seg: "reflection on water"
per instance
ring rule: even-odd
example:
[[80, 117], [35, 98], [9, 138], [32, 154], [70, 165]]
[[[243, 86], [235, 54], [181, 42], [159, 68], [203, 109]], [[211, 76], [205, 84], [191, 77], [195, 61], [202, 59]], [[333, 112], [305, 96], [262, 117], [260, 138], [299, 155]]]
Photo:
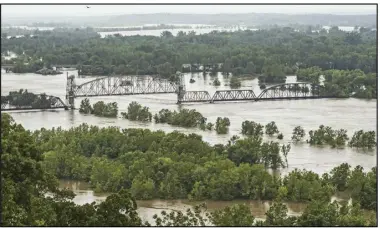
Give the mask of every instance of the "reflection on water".
[[[122, 128], [147, 128], [153, 130], [163, 130], [168, 132], [176, 130], [186, 133], [196, 133], [202, 135], [203, 139], [212, 144], [225, 143], [233, 135], [240, 135], [241, 123], [246, 120], [252, 120], [264, 124], [275, 121], [279, 129], [284, 135], [284, 140], [266, 137], [267, 140], [279, 141], [283, 143], [290, 142], [293, 128], [299, 125], [305, 128], [306, 132], [316, 129], [322, 124], [330, 126], [335, 129], [347, 129], [350, 138], [356, 130], [376, 130], [376, 100], [362, 100], [352, 98], [346, 99], [291, 100], [250, 102], [231, 102], [182, 104], [181, 107], [185, 108], [196, 109], [206, 117], [208, 121], [215, 122], [218, 116], [225, 116], [230, 118], [231, 125], [229, 134], [217, 136], [216, 132], [203, 131], [193, 128], [184, 128], [171, 126], [167, 124], [136, 122], [118, 118], [105, 118], [80, 114], [78, 110], [30, 111], [10, 112], [14, 119], [28, 129], [35, 130], [42, 127], [49, 128], [61, 126], [65, 129], [85, 123], [102, 127], [109, 126], [118, 126]], [[372, 151], [360, 151], [347, 147], [343, 149], [332, 149], [328, 146], [320, 147], [311, 147], [306, 143], [292, 144], [291, 150], [288, 155], [289, 167], [281, 170], [281, 173], [287, 173], [295, 168], [306, 169], [319, 173], [326, 172], [345, 161], [352, 166], [361, 165], [366, 171], [376, 165], [376, 153]], [[38, 93], [44, 93], [57, 96], [64, 100], [66, 91], [66, 71], [63, 75], [47, 76], [35, 74], [24, 74], [2, 73], [2, 83], [1, 94], [6, 94], [10, 91], [26, 88], [31, 92]], [[144, 106], [148, 106], [153, 114], [164, 108], [178, 110], [175, 94], [162, 94], [158, 95], [144, 95], [124, 96], [90, 97], [91, 104], [101, 100], [108, 102], [118, 102], [119, 112], [126, 112], [129, 102], [136, 101]], [[229, 89], [228, 79], [220, 74], [216, 77], [223, 83], [217, 88], [211, 85], [214, 77], [200, 73], [194, 74], [185, 74], [186, 90], [207, 90], [211, 95], [217, 90]], [[242, 81], [242, 89], [252, 89], [257, 96], [261, 91], [257, 79]], [[93, 79], [93, 77], [76, 78], [77, 85]], [[296, 81], [296, 76], [288, 76], [287, 83]], [[80, 98], [75, 100], [78, 109], [81, 100]], [[191, 77], [195, 79], [195, 83], [189, 83]], [[68, 73], [77, 75], [74, 70]]]

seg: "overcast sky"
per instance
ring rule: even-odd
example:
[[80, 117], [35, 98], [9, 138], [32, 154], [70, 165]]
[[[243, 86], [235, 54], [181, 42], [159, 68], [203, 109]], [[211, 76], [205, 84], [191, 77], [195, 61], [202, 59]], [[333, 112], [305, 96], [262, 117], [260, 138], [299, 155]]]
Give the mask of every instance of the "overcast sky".
[[177, 5], [171, 6], [154, 6], [110, 5], [90, 5], [89, 3], [90, 9], [83, 5], [42, 5], [38, 6], [34, 5], [2, 5], [2, 17], [50, 17], [73, 16], [93, 16], [110, 15], [133, 14], [160, 13], [205, 13], [209, 14], [224, 13], [275, 13], [298, 14], [320, 13], [321, 14], [376, 14], [376, 6], [357, 6], [359, 5], [352, 6], [346, 5], [332, 6], [310, 5], [304, 6], [288, 5], [266, 6], [262, 5], [218, 6], [213, 5], [213, 6], [190, 5], [182, 6]]

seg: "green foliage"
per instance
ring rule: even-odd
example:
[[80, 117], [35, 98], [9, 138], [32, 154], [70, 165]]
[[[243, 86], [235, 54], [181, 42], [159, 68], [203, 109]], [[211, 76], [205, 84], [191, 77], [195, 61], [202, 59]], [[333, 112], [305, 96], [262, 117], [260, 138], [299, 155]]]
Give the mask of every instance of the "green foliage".
[[333, 147], [333, 148], [338, 147], [343, 147], [348, 139], [349, 139], [347, 135], [347, 130], [342, 129], [338, 130], [334, 130], [330, 127], [328, 126], [320, 125], [318, 130], [313, 131], [309, 131], [309, 134], [310, 138], [307, 142], [312, 145], [322, 145], [327, 144]]
[[215, 78], [213, 82], [213, 85], [216, 86], [220, 86], [221, 84], [221, 83], [218, 78]]
[[3, 54], [7, 50], [20, 54], [24, 53], [37, 61], [42, 58], [42, 65], [59, 64], [82, 65], [82, 74], [97, 75], [126, 74], [159, 74], [166, 78], [181, 68], [182, 64], [197, 63], [223, 63], [222, 70], [237, 75], [245, 73], [252, 74], [263, 74], [266, 82], [283, 80], [283, 75], [297, 68], [319, 67], [323, 70], [335, 69], [348, 70], [360, 69], [366, 72], [377, 72], [376, 51], [376, 31], [365, 31], [353, 34], [333, 29], [330, 33], [310, 33], [296, 32], [292, 29], [279, 27], [252, 31], [221, 32], [197, 35], [191, 32], [174, 37], [166, 30], [161, 37], [143, 36], [135, 36], [123, 37], [118, 35], [101, 38], [92, 28], [80, 29], [56, 29], [52, 31], [33, 31], [34, 37], [29, 36], [3, 40], [1, 48]]
[[94, 111], [93, 110], [90, 103], [88, 98], [85, 98], [85, 99], [81, 101], [79, 112], [82, 113], [86, 114], [90, 114]]
[[319, 84], [320, 77], [323, 73], [322, 74], [322, 69], [319, 67], [315, 66], [313, 67], [301, 69], [298, 69], [296, 73], [297, 79], [297, 81], [302, 81], [311, 82], [317, 84]]
[[354, 69], [350, 70], [327, 70], [323, 72], [325, 79], [324, 86], [322, 87], [321, 94], [324, 95], [345, 97], [354, 96], [352, 97], [370, 99], [377, 98], [377, 86], [376, 88], [377, 74], [375, 73], [364, 73], [363, 69]]
[[156, 123], [167, 123], [171, 125], [177, 126], [188, 127], [200, 127], [206, 124], [207, 118], [203, 117], [203, 115], [195, 110], [196, 109], [182, 109], [178, 112], [174, 111], [171, 111], [167, 109], [163, 109], [159, 111], [159, 113], [154, 115], [154, 119]]
[[244, 121], [242, 124], [242, 133], [243, 135], [256, 136], [262, 136], [263, 134], [263, 130], [264, 126], [260, 124], [253, 121]]
[[362, 148], [366, 148], [371, 149], [376, 146], [375, 132], [373, 131], [363, 132], [365, 131], [361, 130], [355, 132], [351, 140], [350, 140], [348, 145], [351, 147]]
[[143, 107], [138, 103], [134, 101], [129, 104], [127, 113], [123, 112], [121, 114], [123, 118], [135, 121], [141, 121], [150, 122], [152, 119], [152, 115], [149, 111], [149, 108], [145, 106], [146, 107]]
[[164, 217], [159, 217], [156, 213], [153, 217], [153, 219], [155, 219], [156, 226], [166, 226], [164, 227], [173, 226], [177, 227], [180, 226], [184, 227], [191, 226], [205, 226], [208, 220], [202, 215], [206, 213], [206, 217], [210, 215], [206, 212], [205, 211], [206, 207], [203, 203], [203, 205], [198, 205], [194, 207], [194, 211], [189, 208], [186, 212], [185, 214], [180, 211], [173, 211], [169, 213], [165, 212], [167, 211], [162, 211], [161, 214]]
[[[329, 174], [318, 175], [310, 171], [294, 170], [284, 177], [276, 177], [268, 173], [265, 166], [275, 168], [283, 165], [279, 155], [280, 151], [286, 156], [290, 149], [290, 145], [280, 147], [277, 143], [263, 143], [260, 136], [241, 139], [235, 136], [225, 145], [210, 146], [200, 136], [193, 134], [186, 135], [178, 132], [166, 133], [159, 131], [154, 132], [144, 129], [120, 129], [113, 127], [101, 128], [84, 124], [67, 130], [60, 128], [48, 130], [42, 129], [32, 133], [14, 122], [10, 115], [3, 113], [1, 120], [1, 164], [4, 169], [1, 173], [2, 189], [2, 226], [139, 226], [143, 225], [137, 213], [137, 205], [134, 198], [145, 199], [159, 198], [174, 199], [188, 198], [193, 199], [249, 199], [274, 200], [266, 214], [268, 218], [263, 222], [256, 222], [255, 225], [299, 226], [363, 226], [376, 224], [376, 218], [372, 215], [377, 209], [377, 167], [366, 174], [359, 165], [352, 171], [347, 163], [334, 168]], [[185, 214], [180, 212], [162, 213], [163, 219], [155, 215], [156, 225], [177, 226], [188, 226], [205, 225], [209, 221], [217, 226], [253, 225], [254, 219], [248, 206], [236, 205], [209, 213], [204, 213], [204, 207], [199, 206], [193, 211], [189, 209]], [[76, 205], [70, 201], [74, 196], [72, 192], [58, 189], [58, 183], [55, 177], [77, 179], [90, 181], [100, 191], [118, 192], [99, 204]], [[310, 203], [300, 217], [286, 216], [287, 209], [281, 200], [302, 201]], [[335, 187], [339, 190], [349, 191], [353, 201], [353, 205], [330, 203], [330, 197], [335, 193]], [[371, 210], [370, 217], [366, 216], [364, 209]]]
[[[68, 201], [74, 198], [74, 193], [67, 191], [58, 189], [58, 182], [56, 178], [44, 169], [42, 164], [44, 157], [42, 152], [36, 141], [35, 134], [32, 135], [30, 131], [26, 131], [22, 126], [15, 123], [10, 115], [1, 113], [1, 144], [2, 148], [1, 161], [1, 166], [7, 168], [1, 171], [2, 193], [2, 217], [1, 226], [98, 226], [138, 226], [143, 225], [136, 211], [137, 207], [136, 203], [129, 193], [125, 190], [110, 196], [103, 202], [97, 205], [94, 203], [80, 206]], [[45, 195], [50, 192], [49, 196]]]
[[21, 89], [18, 91], [11, 91], [8, 96], [1, 96], [1, 103], [5, 103], [9, 102], [10, 105], [18, 107], [39, 108], [51, 108], [53, 103], [54, 105], [54, 101], [45, 94], [38, 95], [33, 93], [30, 93], [26, 90]]
[[218, 117], [215, 124], [215, 129], [218, 135], [219, 134], [227, 134], [229, 130], [230, 122], [229, 118], [225, 117], [224, 118], [220, 117]]
[[[235, 141], [232, 145], [227, 148], [228, 156], [229, 159], [237, 164], [245, 163], [254, 164], [263, 164], [267, 167], [277, 169], [275, 168], [284, 167], [284, 163], [281, 157], [280, 152], [283, 148], [276, 142], [262, 142], [262, 138], [258, 136], [248, 137], [248, 138]], [[284, 152], [287, 153], [286, 147]]]
[[94, 116], [109, 117], [117, 117], [118, 111], [118, 107], [116, 102], [111, 103], [107, 103], [107, 104], [102, 101], [101, 101], [94, 103], [92, 110], [92, 114], [96, 115]]
[[277, 127], [277, 126], [273, 120], [272, 122], [268, 123], [265, 127], [265, 134], [270, 135], [268, 136], [273, 136], [275, 134], [279, 133], [279, 131]]
[[236, 88], [240, 88], [241, 87], [241, 83], [239, 79], [235, 76], [233, 76], [232, 78], [231, 76], [230, 83], [230, 87], [234, 89]]
[[278, 133], [277, 139], [278, 139], [282, 140], [284, 136], [283, 135], [281, 132], [279, 135]]
[[287, 187], [288, 192], [286, 198], [291, 201], [305, 202], [310, 201], [316, 199], [322, 201], [329, 202], [331, 197], [334, 193], [334, 189], [332, 185], [326, 182], [316, 174], [310, 171], [302, 170], [295, 169], [283, 178], [283, 185]]
[[155, 187], [154, 182], [152, 179], [144, 177], [143, 175], [139, 175], [141, 176], [136, 176], [133, 181], [131, 187], [131, 192], [133, 197], [139, 200], [147, 200], [151, 199], [156, 196], [155, 191]]
[[298, 142], [302, 140], [302, 139], [305, 135], [305, 130], [300, 126], [298, 126], [294, 128], [293, 131], [292, 138], [291, 138], [293, 141]]
[[209, 217], [211, 217], [210, 221], [211, 221], [213, 225], [218, 226], [252, 226], [254, 223], [254, 216], [252, 216], [250, 208], [247, 205], [243, 204], [237, 204], [230, 207], [226, 207], [223, 209], [221, 209], [211, 212]]
[[262, 83], [285, 83], [286, 79], [286, 75], [284, 71], [284, 66], [277, 63], [265, 63], [262, 69], [262, 74], [264, 75], [259, 76], [259, 82]]
[[348, 163], [344, 163], [334, 168], [330, 171], [331, 176], [329, 179], [330, 182], [336, 187], [338, 191], [345, 191], [347, 188], [349, 178], [351, 173], [350, 169], [350, 165], [346, 164]]

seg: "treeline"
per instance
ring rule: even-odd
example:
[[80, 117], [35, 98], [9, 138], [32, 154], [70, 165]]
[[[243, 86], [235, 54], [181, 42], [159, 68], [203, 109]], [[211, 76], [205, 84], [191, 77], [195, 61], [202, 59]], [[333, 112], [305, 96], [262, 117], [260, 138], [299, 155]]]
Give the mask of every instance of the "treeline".
[[102, 38], [92, 29], [42, 31], [33, 37], [23, 37], [12, 39], [3, 39], [1, 48], [2, 52], [12, 51], [20, 55], [24, 52], [35, 59], [43, 58], [44, 65], [60, 64], [77, 65], [91, 65], [89, 69], [82, 68], [83, 74], [109, 75], [113, 74], [161, 74], [166, 77], [165, 73], [173, 73], [182, 68], [183, 64], [222, 64], [221, 71], [233, 73], [234, 75], [247, 74], [256, 74], [263, 75], [263, 81], [270, 82], [275, 82], [283, 80], [285, 74], [294, 72], [299, 68], [317, 66], [324, 70], [334, 69], [347, 70], [361, 69], [366, 73], [377, 73], [376, 31], [344, 32], [340, 30], [333, 30], [325, 34], [308, 34], [295, 31], [291, 28], [274, 28], [269, 30], [226, 32], [214, 32], [198, 35], [194, 32], [180, 33], [175, 37], [168, 31], [162, 33], [162, 37], [142, 36], [117, 36]]
[[[195, 109], [182, 109], [178, 112], [167, 109], [163, 109], [154, 115], [149, 111], [149, 107], [143, 106], [136, 102], [130, 102], [127, 112], [121, 112], [123, 118], [135, 121], [151, 122], [153, 118], [155, 123], [166, 123], [175, 126], [198, 128], [202, 130], [214, 130], [219, 134], [226, 134], [229, 132], [230, 120], [226, 117], [218, 117], [215, 123], [207, 122], [207, 118]], [[350, 141], [347, 134], [347, 130], [343, 129], [335, 130], [328, 126], [320, 125], [318, 129], [308, 131], [309, 138], [305, 141], [311, 145], [329, 145], [333, 148], [343, 148], [347, 143], [351, 147], [373, 149], [376, 145], [376, 135], [374, 131], [370, 131], [366, 132], [362, 130], [355, 132]], [[275, 136], [282, 141], [284, 136], [279, 130], [274, 120], [265, 125], [251, 121], [245, 120], [241, 126], [241, 134], [247, 136], [261, 137], [265, 134], [269, 136]], [[116, 102], [106, 104], [102, 101], [96, 102], [92, 108], [87, 98], [81, 101], [81, 105], [79, 111], [80, 113], [91, 114], [98, 116], [113, 117], [117, 117], [118, 113], [118, 106]], [[291, 140], [295, 142], [300, 142], [306, 135], [305, 131], [300, 125], [293, 129]]]
[[226, 144], [209, 145], [202, 140], [201, 136], [193, 134], [187, 135], [177, 132], [168, 133], [139, 129], [120, 129], [115, 127], [103, 128], [83, 124], [65, 131], [60, 128], [49, 130], [43, 129], [33, 132], [33, 137], [40, 151], [44, 153], [45, 158], [43, 165], [47, 171], [60, 178], [89, 181], [96, 191], [116, 192], [122, 189], [129, 189], [135, 199], [184, 199], [201, 200], [206, 199], [221, 200], [244, 199], [267, 200], [274, 200], [278, 194], [280, 188], [287, 188], [286, 200], [296, 202], [310, 202], [314, 199], [328, 199], [338, 191], [350, 192], [350, 196], [364, 208], [374, 209], [373, 201], [376, 197], [376, 185], [371, 185], [371, 175], [364, 173], [362, 168], [358, 166], [353, 170], [347, 169], [348, 165], [344, 164], [321, 176], [307, 170], [295, 170], [283, 177], [271, 176], [265, 168], [277, 169], [288, 166], [286, 157], [290, 150], [290, 145], [281, 145], [275, 142], [263, 142], [262, 137], [250, 137], [243, 139], [234, 137]]
[[[377, 196], [377, 167], [366, 173], [360, 165], [353, 169], [347, 164], [342, 164], [321, 176], [309, 171], [295, 170], [283, 177], [272, 176], [264, 168], [263, 164], [236, 164], [227, 158], [237, 150], [263, 152], [271, 148], [249, 140], [230, 141], [228, 145], [209, 146], [197, 135], [186, 135], [175, 132], [167, 134], [140, 129], [126, 129], [90, 127], [84, 124], [68, 130], [56, 129], [31, 132], [16, 124], [9, 114], [2, 113], [1, 124], [1, 140], [2, 148], [1, 161], [2, 167], [8, 167], [1, 172], [2, 184], [2, 216], [1, 225], [8, 226], [137, 226], [146, 225], [138, 215], [135, 197], [142, 199], [151, 197], [178, 198], [186, 197], [186, 191], [191, 190], [188, 196], [194, 199], [200, 198], [223, 199], [239, 198], [252, 199], [274, 199], [264, 221], [255, 223], [248, 207], [243, 205], [237, 205], [213, 212], [208, 217], [213, 225], [241, 225], [314, 226], [359, 226], [376, 224]], [[70, 191], [58, 189], [58, 182], [52, 173], [58, 176], [67, 175], [67, 168], [75, 175], [81, 173], [85, 176], [75, 176], [79, 179], [90, 178], [97, 185], [115, 191], [122, 188], [117, 194], [113, 194], [100, 204], [77, 205], [69, 201], [75, 195]], [[203, 225], [206, 221], [201, 217], [201, 208], [196, 208], [195, 211], [165, 213], [154, 217], [156, 225], [177, 226]], [[299, 217], [287, 216], [284, 201], [309, 202], [306, 210]], [[353, 201], [353, 205], [343, 204], [340, 208], [336, 202], [330, 204], [330, 196], [337, 191], [347, 191]], [[92, 172], [86, 178], [86, 172]], [[366, 212], [362, 209], [371, 210]]]
[[[215, 125], [215, 129], [218, 134], [227, 134], [229, 130], [230, 123], [229, 118], [223, 117], [218, 117], [215, 124], [208, 122], [207, 124], [207, 119], [200, 113], [194, 109], [181, 109], [179, 112], [166, 109], [161, 110], [153, 116], [151, 112], [150, 112], [148, 107], [142, 107], [139, 103], [135, 102], [131, 102], [128, 107], [127, 112], [121, 112], [122, 117], [129, 120], [136, 121], [151, 122], [153, 117], [155, 123], [166, 123], [174, 126], [189, 127], [196, 127], [202, 130], [213, 130]], [[97, 116], [112, 117], [117, 117], [118, 113], [118, 106], [116, 102], [106, 104], [102, 101], [99, 101], [92, 106], [87, 98], [81, 101], [79, 112], [85, 114], [93, 114]]]
[[41, 94], [41, 95], [28, 92], [29, 91], [21, 89], [18, 91], [12, 91], [6, 96], [1, 96], [1, 103], [4, 104], [8, 104], [12, 106], [20, 107], [37, 108], [49, 108], [53, 106], [57, 101], [52, 99], [52, 98], [45, 94]]
[[308, 68], [302, 69], [297, 70], [297, 81], [305, 81], [314, 83], [318, 85], [323, 75], [324, 80], [322, 88], [322, 92], [331, 96], [342, 97], [347, 97], [352, 96], [358, 98], [377, 99], [377, 73], [365, 73], [361, 70], [357, 69], [353, 70], [339, 70], [335, 69], [325, 70], [319, 67], [312, 67]]

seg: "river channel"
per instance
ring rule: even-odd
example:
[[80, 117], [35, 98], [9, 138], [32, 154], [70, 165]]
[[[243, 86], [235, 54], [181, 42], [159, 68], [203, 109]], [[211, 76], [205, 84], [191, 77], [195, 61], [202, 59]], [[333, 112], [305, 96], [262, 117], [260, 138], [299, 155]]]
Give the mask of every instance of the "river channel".
[[[214, 132], [203, 131], [171, 126], [167, 124], [144, 123], [131, 121], [119, 118], [104, 118], [81, 114], [76, 110], [22, 111], [10, 112], [13, 118], [27, 129], [34, 130], [43, 128], [61, 127], [65, 129], [85, 123], [102, 127], [111, 126], [118, 126], [122, 128], [147, 128], [153, 130], [163, 130], [167, 132], [177, 130], [186, 133], [196, 133], [202, 135], [203, 139], [211, 144], [224, 143], [233, 135], [239, 135], [241, 128], [241, 123], [246, 120], [253, 120], [262, 124], [275, 121], [280, 131], [285, 135], [281, 143], [290, 143], [293, 128], [298, 125], [304, 127], [306, 131], [317, 129], [319, 125], [324, 124], [336, 129], [340, 128], [347, 129], [350, 138], [356, 130], [376, 130], [376, 100], [365, 100], [350, 98], [348, 99], [329, 99], [249, 102], [199, 103], [180, 105], [184, 108], [196, 109], [204, 115], [210, 121], [214, 122], [218, 116], [230, 118], [231, 124], [229, 134], [225, 135], [218, 135]], [[347, 147], [343, 149], [332, 149], [328, 147], [310, 147], [307, 143], [293, 144], [288, 156], [289, 167], [280, 170], [281, 174], [285, 174], [296, 168], [311, 170], [320, 174], [328, 171], [341, 163], [346, 162], [352, 166], [361, 165], [366, 171], [376, 165], [376, 151], [360, 151]], [[22, 74], [6, 73], [2, 70], [1, 81], [1, 94], [5, 95], [12, 91], [26, 88], [32, 93], [43, 93], [58, 96], [64, 101], [66, 90], [66, 73], [54, 76], [44, 76], [36, 74]], [[156, 113], [163, 108], [174, 110], [181, 108], [176, 103], [176, 94], [161, 94], [159, 95], [145, 95], [123, 96], [95, 97], [90, 98], [91, 103], [102, 100], [106, 102], [118, 102], [119, 112], [127, 111], [128, 104], [133, 101], [149, 107], [152, 113]], [[139, 211], [140, 216], [146, 221], [152, 222], [152, 215], [160, 213], [163, 209], [172, 210], [185, 210], [196, 203], [183, 200], [153, 200], [151, 201], [138, 201]], [[107, 194], [95, 194], [85, 182], [61, 181], [61, 187], [67, 187], [73, 190], [77, 195], [74, 200], [77, 204], [81, 204], [104, 200]], [[217, 89], [211, 85], [214, 77], [205, 76], [201, 74], [185, 74], [186, 90], [207, 90], [212, 95]], [[269, 202], [244, 201], [251, 206], [252, 212], [258, 218], [265, 218], [265, 212], [269, 207]], [[241, 89], [253, 89], [257, 96], [261, 91], [257, 79], [243, 80]], [[207, 201], [207, 206], [212, 210], [243, 201]], [[298, 214], [305, 205], [299, 204], [288, 204], [289, 214]], [[221, 85], [218, 90], [229, 89], [228, 78], [218, 75]], [[92, 77], [76, 78], [77, 85], [95, 78]], [[287, 76], [287, 83], [296, 81], [296, 76]], [[78, 109], [81, 100], [80, 98], [75, 101]], [[77, 71], [68, 71], [69, 74], [77, 75]], [[265, 140], [277, 141], [277, 139], [267, 137]], [[195, 79], [195, 83], [189, 83], [191, 77]]]

